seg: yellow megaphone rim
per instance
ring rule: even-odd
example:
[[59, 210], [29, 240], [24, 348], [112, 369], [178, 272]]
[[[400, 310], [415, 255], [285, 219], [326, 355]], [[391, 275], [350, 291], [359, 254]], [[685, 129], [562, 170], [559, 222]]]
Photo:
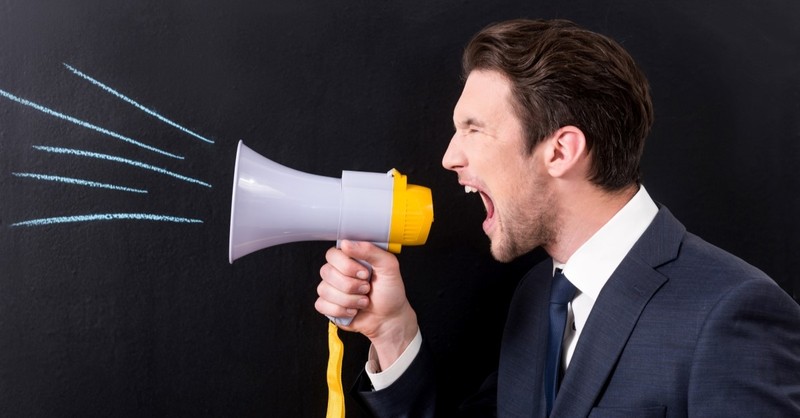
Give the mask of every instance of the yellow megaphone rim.
[[433, 208], [431, 190], [426, 187], [407, 184], [407, 176], [402, 174], [397, 169], [391, 169], [390, 174], [394, 177], [392, 212], [388, 248], [389, 252], [400, 253], [403, 245], [423, 245], [427, 240], [433, 220]]

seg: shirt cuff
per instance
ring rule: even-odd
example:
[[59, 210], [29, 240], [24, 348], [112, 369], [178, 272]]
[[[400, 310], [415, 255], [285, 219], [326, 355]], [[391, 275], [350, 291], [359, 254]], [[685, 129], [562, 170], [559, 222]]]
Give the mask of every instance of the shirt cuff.
[[368, 360], [365, 366], [366, 373], [372, 384], [375, 391], [380, 390], [389, 386], [393, 383], [406, 371], [420, 351], [422, 339], [419, 328], [414, 338], [406, 348], [399, 358], [391, 365], [387, 369], [380, 371], [377, 355], [373, 346], [370, 346]]

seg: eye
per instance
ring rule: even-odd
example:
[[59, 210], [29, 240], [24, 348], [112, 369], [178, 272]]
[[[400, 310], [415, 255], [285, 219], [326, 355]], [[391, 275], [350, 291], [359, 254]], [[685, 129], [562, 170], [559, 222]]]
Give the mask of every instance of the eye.
[[455, 130], [455, 134], [458, 135], [464, 136], [477, 133], [479, 132], [477, 129], [473, 128], [469, 127], [471, 128], [456, 128]]

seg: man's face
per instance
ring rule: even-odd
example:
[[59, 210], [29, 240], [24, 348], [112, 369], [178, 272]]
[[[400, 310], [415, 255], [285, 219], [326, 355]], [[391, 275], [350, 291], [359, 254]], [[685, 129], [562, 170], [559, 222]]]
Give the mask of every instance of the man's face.
[[453, 118], [456, 131], [443, 158], [442, 166], [457, 173], [460, 184], [464, 185], [467, 192], [477, 192], [485, 205], [487, 216], [483, 223], [484, 231], [490, 239], [492, 255], [499, 261], [509, 261], [553, 240], [556, 226], [556, 210], [551, 204], [552, 197], [548, 177], [541, 159], [541, 145], [531, 153], [527, 153], [522, 126], [512, 107], [509, 81], [497, 71], [476, 71], [469, 75], [460, 98], [454, 110]]

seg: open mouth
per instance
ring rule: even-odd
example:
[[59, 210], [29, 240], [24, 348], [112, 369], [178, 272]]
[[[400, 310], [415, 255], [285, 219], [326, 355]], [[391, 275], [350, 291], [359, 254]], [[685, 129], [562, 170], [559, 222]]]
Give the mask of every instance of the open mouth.
[[486, 212], [486, 218], [483, 223], [483, 227], [484, 231], [488, 234], [493, 228], [494, 222], [494, 216], [495, 212], [493, 200], [489, 196], [489, 195], [475, 187], [469, 185], [465, 185], [465, 193], [478, 193], [482, 200], [484, 204]]

